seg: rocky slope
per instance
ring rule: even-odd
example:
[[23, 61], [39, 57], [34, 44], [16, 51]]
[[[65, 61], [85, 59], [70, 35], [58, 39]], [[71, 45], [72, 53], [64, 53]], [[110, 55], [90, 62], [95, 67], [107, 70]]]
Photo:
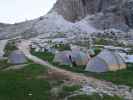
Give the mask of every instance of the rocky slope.
[[32, 20], [12, 25], [8, 25], [0, 24], [0, 39], [18, 36], [28, 37], [35, 36], [39, 34], [44, 34], [49, 33], [47, 34], [54, 33], [62, 32], [65, 33], [75, 33], [79, 34], [84, 32], [89, 33], [91, 33], [97, 31], [101, 31], [101, 30], [113, 28], [124, 31], [128, 31], [133, 28], [133, 0], [57, 0], [56, 4], [54, 6], [48, 14], [39, 18]]
[[58, 0], [53, 9], [55, 11], [62, 15], [64, 18], [72, 22], [75, 22], [80, 20], [88, 16], [89, 15], [93, 15], [93, 18], [89, 19], [91, 20], [93, 25], [97, 28], [102, 29], [114, 28], [126, 31], [130, 28], [133, 28], [133, 0]]
[[37, 35], [44, 34], [44, 35], [58, 33], [62, 32], [63, 33], [75, 33], [79, 34], [83, 32], [92, 32], [99, 31], [90, 25], [88, 24], [90, 23], [83, 20], [80, 21], [76, 23], [73, 23], [66, 20], [60, 15], [56, 12], [52, 12], [46, 15], [41, 17], [34, 20], [28, 21], [22, 23], [18, 23], [13, 25], [11, 25], [7, 27], [2, 28], [1, 32], [0, 33], [0, 39], [7, 38], [11, 38], [16, 36], [29, 37], [33, 37]]

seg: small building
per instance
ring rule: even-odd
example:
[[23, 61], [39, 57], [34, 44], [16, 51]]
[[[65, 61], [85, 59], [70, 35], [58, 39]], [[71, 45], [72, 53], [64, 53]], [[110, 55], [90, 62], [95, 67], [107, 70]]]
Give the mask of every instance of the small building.
[[119, 53], [106, 49], [104, 49], [100, 54], [95, 57], [91, 59], [87, 65], [86, 69], [84, 70], [92, 72], [97, 72], [101, 73], [99, 72], [115, 71], [123, 69], [126, 69], [127, 67], [124, 60], [119, 54]]
[[12, 52], [9, 56], [9, 62], [12, 64], [23, 64], [27, 62], [27, 60], [25, 56], [22, 51], [16, 50]]

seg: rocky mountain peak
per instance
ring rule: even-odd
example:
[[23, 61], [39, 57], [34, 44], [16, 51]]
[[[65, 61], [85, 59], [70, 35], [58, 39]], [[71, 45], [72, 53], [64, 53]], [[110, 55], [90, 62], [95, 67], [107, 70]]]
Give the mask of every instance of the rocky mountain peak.
[[29, 36], [35, 36], [41, 34], [52, 34], [61, 32], [64, 33], [78, 33], [76, 34], [85, 33], [91, 33], [95, 31], [102, 31], [108, 29], [114, 29], [127, 32], [131, 29], [133, 29], [133, 0], [57, 0], [55, 4], [48, 14], [40, 17], [36, 19], [12, 25], [6, 25], [0, 24], [0, 38], [6, 37], [6, 38], [10, 37], [19, 36], [19, 35], [24, 36], [24, 35]]
[[64, 16], [64, 18], [70, 21], [75, 21], [80, 20], [85, 17], [89, 14], [95, 14], [101, 12], [106, 12], [106, 10], [111, 9], [115, 9], [116, 7], [118, 8], [122, 5], [125, 0], [57, 0], [57, 1], [53, 9], [55, 11]]
[[[94, 23], [100, 23], [100, 25], [93, 25], [96, 27], [102, 29], [112, 28], [123, 29], [123, 27], [125, 27], [124, 29], [125, 31], [129, 29], [127, 28], [133, 28], [133, 0], [57, 0], [57, 1], [52, 11], [56, 11], [57, 12], [61, 15], [67, 20], [73, 22], [79, 21], [85, 18], [86, 16], [91, 15], [96, 15], [96, 17], [94, 21]], [[99, 16], [98, 17], [98, 13], [103, 13], [103, 15]], [[102, 28], [101, 26], [102, 23]], [[116, 24], [118, 25], [113, 25]]]

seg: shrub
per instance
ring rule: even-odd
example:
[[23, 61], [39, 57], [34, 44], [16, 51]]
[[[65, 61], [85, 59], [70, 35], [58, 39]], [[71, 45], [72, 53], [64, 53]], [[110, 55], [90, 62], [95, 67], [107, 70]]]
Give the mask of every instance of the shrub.
[[63, 85], [63, 91], [68, 92], [73, 92], [80, 89], [81, 87], [78, 85], [73, 85], [69, 86], [65, 85], [64, 87]]
[[0, 69], [2, 69], [10, 66], [10, 63], [9, 65], [8, 60], [0, 60]]
[[5, 47], [4, 51], [5, 53], [5, 55], [3, 56], [8, 57], [12, 51], [17, 50], [17, 48], [15, 42], [16, 41], [9, 41]]

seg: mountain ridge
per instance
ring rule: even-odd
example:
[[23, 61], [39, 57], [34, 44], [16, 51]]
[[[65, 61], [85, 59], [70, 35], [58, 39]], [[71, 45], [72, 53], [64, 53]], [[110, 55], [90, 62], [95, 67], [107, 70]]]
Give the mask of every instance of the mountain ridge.
[[6, 38], [10, 38], [18, 36], [28, 37], [32, 37], [36, 36], [40, 34], [52, 34], [60, 32], [65, 33], [78, 33], [76, 34], [85, 33], [91, 33], [104, 30], [107, 29], [113, 29], [120, 30], [126, 32], [133, 28], [133, 0], [85, 0], [57, 0], [57, 1], [53, 7], [49, 12], [49, 13], [36, 19], [19, 23], [9, 25], [1, 24], [0, 25], [0, 39]]

